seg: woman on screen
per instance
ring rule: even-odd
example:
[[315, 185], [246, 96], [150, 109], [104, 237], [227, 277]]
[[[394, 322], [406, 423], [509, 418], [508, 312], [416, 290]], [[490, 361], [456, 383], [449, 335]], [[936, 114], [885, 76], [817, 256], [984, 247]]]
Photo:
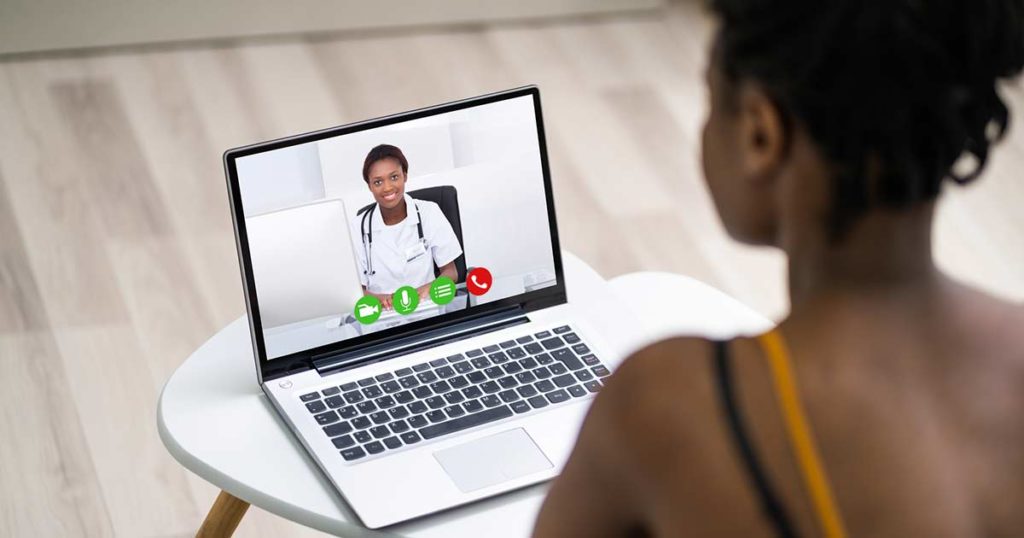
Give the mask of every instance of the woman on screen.
[[361, 239], [361, 248], [357, 249], [360, 266], [360, 276], [364, 292], [378, 298], [385, 308], [390, 308], [394, 291], [403, 286], [413, 286], [422, 298], [428, 297], [431, 284], [438, 275], [457, 280], [455, 261], [463, 252], [451, 225], [437, 204], [429, 201], [413, 199], [405, 193], [409, 164], [403, 152], [397, 146], [382, 144], [371, 149], [364, 160], [362, 175], [376, 203], [353, 219], [353, 225]]

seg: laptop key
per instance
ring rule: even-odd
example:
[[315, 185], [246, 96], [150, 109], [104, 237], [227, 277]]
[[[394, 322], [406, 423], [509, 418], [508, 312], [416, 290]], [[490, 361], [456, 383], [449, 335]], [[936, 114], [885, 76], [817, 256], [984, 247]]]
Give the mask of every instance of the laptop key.
[[375, 376], [375, 380], [379, 382], [385, 382], [394, 379], [394, 375], [391, 373], [383, 373], [385, 374], [380, 374]]
[[589, 347], [583, 343], [579, 343], [572, 346], [573, 351], [577, 354], [580, 355], [588, 354], [590, 351]]
[[448, 381], [452, 388], [456, 389], [460, 389], [468, 385], [469, 381], [463, 376], [459, 375], [451, 378]]
[[563, 348], [564, 349], [555, 350], [551, 355], [569, 369], [574, 370], [578, 370], [584, 367], [583, 363], [567, 349]]
[[389, 424], [389, 428], [395, 433], [401, 433], [405, 431], [409, 430], [410, 426], [406, 421], [402, 420], [398, 420]]
[[603, 365], [601, 365], [591, 368], [594, 374], [600, 377], [604, 377], [610, 375], [610, 371]]
[[407, 406], [408, 410], [411, 414], [419, 414], [427, 411], [427, 407], [425, 403], [421, 401], [416, 401], [411, 403]]
[[299, 397], [302, 402], [308, 402], [314, 400], [319, 399], [320, 397], [319, 393], [314, 392], [314, 393], [305, 394]]
[[480, 349], [473, 349], [475, 350], [470, 350], [465, 352], [465, 356], [468, 357], [476, 357], [481, 355], [484, 354], [484, 351]]
[[469, 362], [465, 361], [461, 361], [452, 365], [455, 371], [461, 374], [465, 374], [472, 371], [473, 367]]
[[551, 371], [546, 367], [540, 367], [531, 371], [537, 378], [542, 379], [546, 379], [552, 376]]
[[516, 374], [515, 375], [517, 381], [522, 384], [532, 383], [532, 382], [536, 381], [536, 377], [530, 372], [521, 372]]
[[443, 379], [449, 378], [455, 375], [455, 371], [452, 367], [448, 366], [443, 366], [443, 367], [436, 369], [435, 372], [437, 375]]
[[498, 395], [503, 401], [507, 403], [515, 401], [520, 399], [520, 396], [513, 390], [507, 390], [499, 393]]
[[445, 365], [448, 363], [447, 359], [443, 358], [439, 358], [431, 361], [429, 361], [429, 365], [436, 368], [437, 367]]
[[439, 396], [434, 396], [426, 399], [426, 404], [432, 409], [438, 409], [444, 407], [445, 403], [443, 399]]
[[443, 380], [431, 384], [430, 387], [435, 394], [442, 394], [451, 390], [449, 383]]
[[427, 425], [428, 423], [427, 419], [423, 415], [418, 415], [409, 418], [407, 422], [413, 428], [420, 428]]
[[509, 358], [514, 359], [519, 359], [523, 358], [527, 356], [526, 352], [522, 348], [516, 347], [510, 349], [506, 352]]
[[543, 339], [551, 337], [551, 333], [548, 331], [543, 331], [534, 334], [535, 338], [539, 339]]
[[581, 358], [586, 365], [592, 366], [600, 364], [599, 360], [596, 356], [592, 355], [586, 355]]
[[528, 335], [524, 336], [523, 336], [516, 339], [516, 342], [520, 344], [524, 344], [533, 341], [533, 337]]
[[550, 350], [566, 346], [564, 342], [561, 338], [557, 337], [553, 337], [542, 341], [541, 342], [545, 349]]
[[397, 437], [393, 436], [385, 439], [383, 441], [387, 448], [392, 449], [396, 449], [402, 446], [402, 443]]
[[580, 380], [578, 381], [584, 381], [582, 382], [593, 380], [594, 378], [593, 374], [587, 370], [582, 370], [575, 373], [576, 377]]
[[552, 380], [557, 386], [562, 388], [567, 387], [576, 383], [576, 379], [570, 374], [565, 374], [553, 378]]
[[506, 406], [500, 406], [477, 413], [466, 415], [462, 417], [439, 424], [435, 424], [424, 428], [419, 431], [423, 438], [430, 439], [464, 430], [470, 428], [509, 417], [513, 415], [512, 411]]
[[387, 423], [390, 419], [390, 416], [385, 412], [376, 412], [371, 414], [369, 418], [376, 424], [378, 425]]
[[491, 365], [490, 361], [485, 357], [479, 357], [471, 360], [471, 365], [477, 369], [483, 369]]
[[587, 391], [583, 387], [579, 385], [574, 385], [570, 387], [569, 386], [568, 391], [572, 396], [577, 397], [582, 397], [587, 395]]
[[518, 385], [518, 383], [513, 376], [507, 376], [502, 378], [497, 381], [500, 387], [505, 389], [512, 388]]
[[460, 392], [456, 391], [446, 393], [443, 397], [450, 404], [456, 404], [462, 402], [465, 398]]
[[341, 435], [350, 433], [353, 431], [353, 427], [349, 423], [345, 422], [334, 424], [327, 426], [323, 428], [324, 432], [330, 437], [333, 437]]
[[542, 353], [534, 357], [538, 363], [542, 365], [546, 365], [551, 363], [554, 361], [548, 353]]
[[351, 423], [355, 428], [360, 429], [365, 429], [367, 428], [372, 424], [368, 417], [360, 416], [352, 419]]
[[466, 413], [462, 407], [458, 405], [444, 407], [443, 411], [451, 418], [456, 418], [461, 416]]
[[369, 431], [374, 438], [381, 439], [389, 435], [390, 435], [390, 430], [385, 426], [374, 426]]
[[383, 392], [379, 386], [374, 385], [374, 386], [367, 387], [362, 389], [362, 393], [368, 398], [375, 398], [383, 394]]
[[504, 375], [503, 370], [499, 367], [493, 366], [484, 370], [484, 372], [489, 378], [494, 379], [498, 378]]
[[581, 341], [580, 340], [579, 336], [574, 333], [568, 333], [563, 335], [563, 339], [569, 344], [575, 344]]
[[543, 352], [544, 348], [538, 343], [534, 342], [524, 346], [525, 351], [531, 355], [535, 355], [539, 353]]
[[376, 406], [373, 402], [369, 401], [363, 401], [356, 404], [356, 408], [363, 414], [368, 414], [373, 412], [377, 410]]
[[501, 348], [497, 345], [488, 345], [490, 346], [485, 346], [483, 349], [484, 352], [489, 353], [500, 351]]
[[531, 406], [535, 409], [537, 409], [545, 407], [549, 404], [548, 400], [541, 395], [539, 395], [530, 398], [527, 400]]
[[312, 413], [319, 413], [325, 411], [327, 407], [323, 402], [323, 401], [317, 400], [306, 403], [306, 408]]
[[497, 392], [501, 389], [496, 382], [492, 381], [488, 381], [480, 386], [483, 391], [489, 394], [492, 394]]
[[360, 387], [366, 387], [375, 384], [374, 378], [370, 377], [372, 378], [366, 378], [362, 379], [357, 382]]
[[487, 395], [480, 399], [481, 403], [486, 407], [491, 408], [497, 406], [501, 404], [501, 402], [499, 398], [493, 395]]
[[543, 380], [534, 384], [534, 386], [538, 391], [543, 392], [547, 392], [555, 389], [555, 387], [551, 381], [547, 380]]
[[430, 369], [430, 368], [429, 364], [425, 363], [419, 363], [421, 364], [414, 365], [412, 368], [414, 372], [422, 372]]
[[325, 399], [324, 401], [330, 409], [335, 409], [341, 407], [345, 405], [344, 399], [340, 396], [332, 396]]
[[483, 409], [483, 405], [477, 400], [469, 400], [462, 404], [463, 408], [469, 413], [473, 413], [479, 411]]
[[318, 424], [323, 425], [331, 424], [340, 420], [336, 412], [331, 410], [321, 414], [313, 415]]
[[358, 443], [364, 444], [372, 440], [372, 437], [367, 430], [359, 430], [354, 433], [353, 436]]
[[488, 357], [493, 364], [500, 364], [505, 362], [509, 360], [509, 357], [503, 352], [492, 353]]
[[530, 405], [526, 401], [522, 400], [519, 400], [512, 403], [511, 406], [512, 410], [517, 414], [521, 414], [530, 411], [531, 409]]
[[468, 399], [472, 399], [480, 397], [483, 394], [480, 388], [476, 386], [471, 386], [466, 388], [461, 391], [463, 395]]
[[509, 348], [514, 347], [518, 344], [513, 340], [508, 340], [510, 341], [505, 341], [500, 343], [499, 346], [504, 349], [508, 349]]
[[485, 374], [481, 371], [474, 371], [466, 375], [468, 380], [473, 383], [479, 383], [485, 380], [486, 378]]
[[432, 423], [437, 423], [442, 422], [447, 419], [443, 412], [439, 410], [429, 411], [425, 416]]
[[419, 442], [421, 438], [418, 433], [413, 431], [409, 431], [404, 433], [400, 436], [403, 442], [407, 444], [413, 444]]
[[584, 385], [589, 391], [593, 393], [597, 393], [600, 389], [602, 385], [598, 380], [588, 382]]
[[332, 396], [338, 394], [341, 390], [337, 387], [329, 387], [322, 390], [322, 394], [325, 396]]
[[565, 365], [557, 361], [548, 367], [550, 371], [553, 375], [560, 375], [566, 373], [568, 370]]
[[505, 372], [509, 374], [514, 374], [518, 372], [522, 371], [523, 367], [517, 362], [511, 362], [506, 364], [502, 367]]
[[339, 415], [344, 419], [349, 419], [355, 417], [359, 412], [352, 406], [346, 406], [338, 410]]
[[421, 372], [421, 373], [417, 374], [417, 377], [420, 382], [425, 384], [437, 381], [437, 377], [432, 371]]
[[349, 447], [354, 445], [355, 441], [351, 435], [342, 435], [344, 436], [332, 438], [332, 442], [336, 448], [341, 449]]
[[383, 452], [385, 449], [383, 445], [378, 441], [374, 441], [363, 446], [369, 454], [377, 454]]
[[552, 330], [556, 334], [562, 334], [570, 332], [572, 329], [567, 325], [559, 327], [558, 327]]
[[407, 391], [402, 391], [395, 394], [394, 398], [398, 404], [405, 404], [410, 402], [415, 399], [412, 393], [406, 390]]
[[390, 396], [385, 396], [378, 398], [374, 401], [378, 407], [382, 409], [386, 409], [392, 407], [396, 404], [395, 400]]
[[537, 361], [533, 357], [527, 358], [519, 361], [520, 366], [524, 369], [531, 369], [537, 367], [538, 365]]
[[525, 385], [517, 388], [517, 392], [524, 398], [528, 398], [537, 395], [538, 391], [531, 385]]
[[395, 371], [395, 375], [399, 377], [409, 376], [413, 374], [413, 372], [411, 368], [401, 368]]
[[546, 394], [547, 399], [553, 404], [561, 403], [570, 399], [569, 394], [564, 390], [560, 389]]
[[399, 406], [393, 408], [388, 411], [388, 414], [394, 419], [401, 419], [406, 417], [410, 415], [409, 411], [405, 407]]
[[340, 451], [341, 456], [347, 461], [352, 461], [366, 456], [366, 452], [360, 447], [353, 447]]
[[433, 393], [428, 386], [420, 386], [413, 389], [412, 393], [418, 398], [423, 399], [428, 397], [433, 394]]
[[381, 387], [386, 394], [392, 394], [401, 390], [402, 388], [400, 384], [394, 381], [389, 381], [382, 384]]
[[413, 388], [419, 385], [419, 381], [414, 377], [410, 376], [406, 376], [399, 379], [398, 381], [400, 385], [404, 388], [409, 389]]
[[463, 356], [460, 354], [455, 354], [446, 357], [449, 363], [453, 363], [459, 361], [463, 359]]

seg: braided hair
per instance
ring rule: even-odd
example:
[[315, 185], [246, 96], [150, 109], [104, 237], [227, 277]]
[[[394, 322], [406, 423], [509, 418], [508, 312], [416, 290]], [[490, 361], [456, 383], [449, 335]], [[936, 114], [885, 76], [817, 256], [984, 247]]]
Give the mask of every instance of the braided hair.
[[710, 7], [721, 23], [715, 43], [716, 58], [729, 87], [741, 82], [755, 82], [778, 106], [788, 126], [797, 123], [804, 127], [833, 168], [830, 231], [838, 239], [856, 218], [875, 207], [901, 209], [936, 198], [945, 180], [967, 185], [985, 168], [990, 146], [1004, 137], [1011, 116], [997, 89], [997, 80], [1016, 76], [1024, 67], [1024, 0], [709, 0]]

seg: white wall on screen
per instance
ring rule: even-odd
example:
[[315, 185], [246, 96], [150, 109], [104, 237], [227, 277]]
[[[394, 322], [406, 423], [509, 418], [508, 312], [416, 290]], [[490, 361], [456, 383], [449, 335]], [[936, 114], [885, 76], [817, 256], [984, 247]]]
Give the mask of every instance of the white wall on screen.
[[322, 179], [320, 159], [317, 144], [309, 143], [243, 157], [236, 160], [236, 164], [244, 213], [248, 217], [309, 203], [325, 198], [324, 183]]

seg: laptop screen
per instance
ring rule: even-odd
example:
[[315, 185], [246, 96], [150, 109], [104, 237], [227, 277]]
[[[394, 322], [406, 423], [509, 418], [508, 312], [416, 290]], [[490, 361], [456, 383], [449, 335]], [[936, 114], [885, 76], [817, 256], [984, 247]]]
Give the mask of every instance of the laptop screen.
[[313, 134], [279, 143], [240, 149], [241, 155], [227, 154], [240, 243], [255, 341], [262, 341], [264, 361], [318, 350], [345, 349], [337, 344], [364, 343], [465, 316], [559, 285], [554, 228], [536, 89], [526, 89], [496, 98], [474, 100]]

